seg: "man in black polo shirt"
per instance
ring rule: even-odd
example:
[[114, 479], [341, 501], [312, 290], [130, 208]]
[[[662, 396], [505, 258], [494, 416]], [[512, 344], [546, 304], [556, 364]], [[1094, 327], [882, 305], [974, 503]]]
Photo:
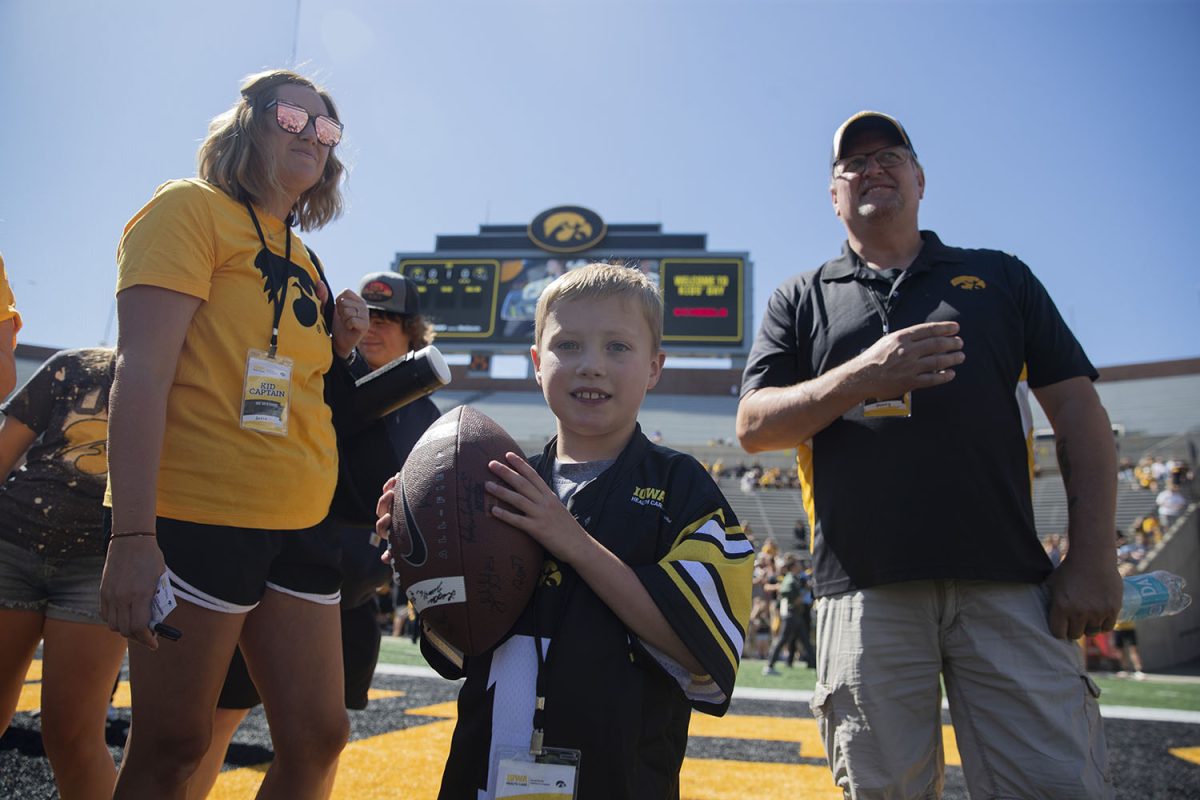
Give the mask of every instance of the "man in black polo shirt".
[[[1001, 252], [950, 248], [916, 223], [926, 178], [903, 126], [889, 115], [861, 111], [835, 133], [830, 198], [849, 235], [841, 256], [790, 280], [773, 294], [746, 368], [737, 423], [739, 440], [749, 453], [797, 447], [801, 482], [811, 519], [819, 680], [812, 703], [835, 779], [847, 798], [940, 798], [943, 779], [939, 675], [944, 679], [968, 785], [973, 797], [1104, 798], [1112, 795], [1094, 685], [1085, 673], [1071, 639], [1113, 626], [1122, 596], [1112, 548], [1116, 465], [1109, 421], [1091, 384], [1097, 374], [1038, 280], [1020, 260]], [[1055, 428], [1058, 456], [1070, 504], [1070, 553], [1056, 572], [1038, 542], [1032, 513], [1028, 389], [1032, 390]]]

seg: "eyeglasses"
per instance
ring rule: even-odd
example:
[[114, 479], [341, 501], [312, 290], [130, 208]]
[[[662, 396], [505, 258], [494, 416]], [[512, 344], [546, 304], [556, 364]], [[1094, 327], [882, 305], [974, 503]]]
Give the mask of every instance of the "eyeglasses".
[[897, 167], [909, 162], [912, 152], [902, 144], [883, 148], [864, 154], [857, 155], [841, 159], [834, 163], [833, 176], [837, 177], [850, 174], [857, 175], [862, 174], [867, 168], [872, 157], [878, 166], [884, 169]]
[[[288, 102], [276, 99], [269, 102], [264, 108], [268, 109], [275, 108], [275, 117], [279, 127], [288, 133], [295, 135], [301, 134], [307, 127], [312, 115], [304, 108]], [[321, 144], [332, 148], [339, 143], [342, 135], [343, 125], [328, 115], [316, 115], [313, 123], [317, 141]]]

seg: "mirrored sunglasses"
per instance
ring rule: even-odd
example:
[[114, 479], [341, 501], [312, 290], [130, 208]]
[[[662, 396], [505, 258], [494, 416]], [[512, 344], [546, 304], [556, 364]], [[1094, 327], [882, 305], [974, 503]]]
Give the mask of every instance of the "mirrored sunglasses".
[[[307, 127], [312, 115], [303, 107], [281, 100], [272, 100], [266, 105], [266, 109], [274, 108], [276, 121], [280, 128], [293, 135], [300, 135]], [[314, 121], [314, 127], [317, 140], [322, 145], [333, 147], [339, 143], [342, 135], [343, 125], [328, 115], [316, 115]]]

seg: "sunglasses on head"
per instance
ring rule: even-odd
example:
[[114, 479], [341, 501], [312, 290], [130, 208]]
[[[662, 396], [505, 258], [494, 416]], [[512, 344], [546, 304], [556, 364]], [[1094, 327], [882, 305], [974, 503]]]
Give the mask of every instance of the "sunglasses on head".
[[280, 128], [286, 132], [295, 135], [301, 134], [307, 127], [310, 119], [314, 119], [314, 128], [317, 140], [321, 144], [332, 148], [338, 144], [342, 135], [343, 125], [328, 115], [318, 115], [314, 118], [305, 108], [285, 101], [276, 99], [271, 101], [264, 107], [268, 110], [274, 107], [276, 121]]

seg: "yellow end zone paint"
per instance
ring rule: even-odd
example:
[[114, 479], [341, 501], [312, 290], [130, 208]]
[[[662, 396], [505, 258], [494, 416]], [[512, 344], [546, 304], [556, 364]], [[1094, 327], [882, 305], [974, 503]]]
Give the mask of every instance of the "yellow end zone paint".
[[[689, 736], [772, 741], [795, 741], [799, 746], [799, 754], [803, 757], [824, 759], [824, 750], [815, 719], [808, 718], [785, 718], [730, 714], [720, 718], [693, 713], [689, 729]], [[961, 766], [961, 761], [952, 727], [945, 724], [942, 729], [946, 765]]]
[[[416, 800], [436, 797], [454, 726], [453, 721], [447, 720], [397, 731], [350, 743], [342, 753], [331, 798], [337, 800], [393, 800], [398, 797]], [[266, 765], [221, 772], [208, 800], [243, 800], [254, 795], [262, 781]]]
[[[436, 796], [457, 713], [455, 701], [404, 710], [405, 715], [431, 717], [439, 720], [350, 743], [342, 754], [332, 796], [335, 800], [368, 800], [401, 797], [418, 799]], [[840, 793], [833, 785], [825, 765], [764, 763], [715, 759], [686, 759], [681, 774], [682, 800], [745, 800], [747, 786], [754, 786], [756, 797], [809, 797], [819, 800], [840, 800]], [[794, 742], [801, 757], [825, 760], [815, 720], [799, 717], [771, 717], [733, 714], [720, 718], [693, 714], [689, 736], [741, 740]], [[253, 796], [260, 785], [268, 765], [264, 764], [222, 772], [210, 797], [220, 800], [233, 800]], [[42, 673], [42, 662], [36, 659], [29, 668], [16, 711], [27, 712], [39, 708]], [[961, 764], [952, 727], [942, 726], [946, 764], [957, 766]], [[1200, 766], [1200, 746], [1169, 749], [1171, 756]], [[129, 682], [121, 681], [114, 697], [114, 706], [125, 709], [130, 704]], [[405, 691], [370, 689], [370, 699], [404, 697]]]
[[1194, 764], [1200, 765], [1200, 747], [1185, 747], [1181, 748], [1175, 748], [1169, 749], [1169, 753], [1176, 757]]
[[798, 765], [702, 759], [685, 759], [680, 778], [681, 797], [685, 800], [747, 800], [751, 798], [804, 798], [808, 800], [842, 800], [843, 794], [833, 783], [829, 770], [823, 765]]
[[40, 683], [26, 683], [22, 688], [15, 711], [19, 713], [32, 711], [40, 708]]
[[[427, 799], [436, 796], [457, 713], [454, 701], [404, 710], [407, 716], [437, 717], [440, 721], [353, 742], [343, 752], [332, 796], [333, 800], [406, 797]], [[841, 792], [834, 787], [825, 765], [798, 765], [711, 759], [686, 759], [680, 776], [683, 800], [746, 800], [746, 787], [753, 786], [758, 797], [785, 797], [798, 795], [819, 800], [840, 800]], [[801, 756], [824, 759], [815, 720], [805, 718], [776, 718], [734, 714], [721, 718], [693, 714], [689, 736], [795, 742]], [[236, 800], [252, 795], [262, 781], [262, 767], [233, 770], [222, 773], [211, 797], [215, 800]], [[960, 764], [951, 728], [943, 726], [947, 764]], [[401, 753], [403, 766], [380, 771], [380, 764], [395, 764], [396, 753]]]

